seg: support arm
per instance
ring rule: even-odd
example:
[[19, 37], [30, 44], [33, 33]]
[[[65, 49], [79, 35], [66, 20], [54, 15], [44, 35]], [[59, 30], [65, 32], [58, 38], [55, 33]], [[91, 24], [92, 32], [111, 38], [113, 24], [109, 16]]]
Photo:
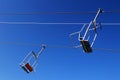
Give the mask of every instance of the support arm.
[[42, 48], [38, 53], [37, 58], [41, 55], [43, 51], [46, 47], [45, 43], [44, 45], [43, 43]]

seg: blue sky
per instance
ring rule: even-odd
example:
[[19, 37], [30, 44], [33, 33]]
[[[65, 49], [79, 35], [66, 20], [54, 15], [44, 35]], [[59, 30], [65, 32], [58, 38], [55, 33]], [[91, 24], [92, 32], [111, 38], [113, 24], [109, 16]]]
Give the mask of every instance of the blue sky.
[[[81, 48], [80, 49], [62, 48], [56, 48], [48, 47], [53, 45], [60, 46], [67, 46], [71, 45], [69, 38], [69, 34], [73, 32], [78, 31], [80, 30], [82, 25], [49, 25], [27, 24], [0, 24], [0, 64], [1, 62], [0, 69], [0, 80], [120, 80], [120, 68], [119, 70], [120, 64], [120, 53], [118, 52], [111, 52], [98, 50], [94, 50], [92, 54], [85, 54]], [[19, 12], [81, 12], [96, 11], [99, 9], [97, 8], [102, 8], [104, 11], [119, 10], [120, 4], [119, 6], [120, 1], [118, 0], [111, 0], [107, 1], [93, 0], [92, 1], [88, 0], [37, 0], [11, 0], [13, 1], [7, 0], [1, 0], [0, 3], [0, 13]], [[0, 15], [0, 22], [55, 22], [63, 22], [68, 23], [72, 22], [83, 23], [83, 22], [88, 23], [94, 18], [95, 14], [44, 14], [38, 15], [32, 14], [34, 15]], [[107, 25], [102, 25], [103, 29], [98, 31], [98, 36], [94, 46], [92, 47], [97, 48], [116, 49], [120, 49], [119, 40], [120, 42], [120, 36], [119, 38], [120, 31], [120, 27], [115, 25], [111, 26]], [[19, 64], [22, 60], [29, 52], [33, 50], [37, 53], [41, 48], [41, 44], [42, 44], [44, 43], [48, 46], [43, 53], [39, 58], [39, 64], [36, 69], [36, 72], [31, 73], [27, 74], [20, 68]], [[106, 14], [101, 14], [99, 18], [99, 21], [103, 23], [118, 23], [120, 22], [120, 18], [119, 13], [104, 13]], [[24, 45], [27, 44], [36, 44], [39, 46], [29, 45]]]

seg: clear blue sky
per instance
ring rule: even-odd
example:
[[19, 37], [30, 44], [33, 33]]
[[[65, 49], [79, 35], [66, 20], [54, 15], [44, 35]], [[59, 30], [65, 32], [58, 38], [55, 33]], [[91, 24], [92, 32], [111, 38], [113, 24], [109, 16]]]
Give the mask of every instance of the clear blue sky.
[[[29, 24], [31, 25], [25, 24], [0, 24], [0, 80], [120, 80], [120, 53], [116, 52], [100, 51], [96, 50], [91, 54], [87, 54], [83, 53], [82, 49], [57, 48], [53, 48], [47, 47], [46, 49], [40, 57], [39, 60], [39, 64], [36, 69], [36, 72], [34, 73], [27, 74], [20, 68], [19, 64], [24, 57], [32, 50], [36, 52], [37, 53], [41, 48], [41, 44], [43, 43], [47, 44], [48, 45], [71, 45], [69, 38], [69, 34], [75, 31], [79, 31], [80, 30], [82, 25], [41, 25]], [[100, 8], [101, 8], [105, 11], [116, 10], [120, 10], [119, 0], [108, 0], [110, 1], [102, 0], [11, 0], [1, 0], [0, 3], [0, 13], [19, 12], [74, 12], [78, 12], [97, 11], [99, 7]], [[94, 18], [94, 14], [43, 14], [39, 15], [0, 15], [0, 22], [8, 21], [13, 22], [84, 22], [88, 23], [89, 22]], [[99, 34], [95, 43], [94, 48], [120, 49], [120, 42], [119, 44], [120, 38], [119, 36], [120, 32], [120, 27], [118, 26], [106, 26], [102, 25], [103, 29], [99, 30]], [[117, 22], [118, 24], [120, 21], [120, 13], [110, 13], [108, 14], [103, 14], [99, 17], [99, 21], [103, 23]], [[11, 42], [12, 43], [40, 44], [39, 46], [11, 44], [8, 44]], [[5, 44], [7, 42], [9, 43]]]

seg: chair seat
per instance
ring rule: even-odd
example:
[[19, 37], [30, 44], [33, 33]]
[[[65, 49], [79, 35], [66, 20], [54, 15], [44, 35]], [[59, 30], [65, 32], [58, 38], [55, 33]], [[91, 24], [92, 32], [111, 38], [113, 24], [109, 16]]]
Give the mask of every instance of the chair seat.
[[29, 65], [31, 64], [27, 63], [25, 65], [27, 69], [31, 72], [33, 71], [33, 68]]
[[80, 41], [84, 50], [84, 52], [89, 53], [93, 52], [92, 51], [92, 49], [88, 40], [82, 40]]

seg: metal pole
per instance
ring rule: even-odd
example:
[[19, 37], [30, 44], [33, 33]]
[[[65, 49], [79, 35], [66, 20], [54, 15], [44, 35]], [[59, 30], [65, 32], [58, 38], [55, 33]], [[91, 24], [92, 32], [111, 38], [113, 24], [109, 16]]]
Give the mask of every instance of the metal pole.
[[45, 43], [44, 45], [43, 43], [42, 48], [38, 53], [37, 58], [42, 54], [42, 52], [46, 47]]
[[102, 13], [102, 9], [100, 7], [93, 21], [93, 23], [97, 21], [96, 20], [100, 13]]

